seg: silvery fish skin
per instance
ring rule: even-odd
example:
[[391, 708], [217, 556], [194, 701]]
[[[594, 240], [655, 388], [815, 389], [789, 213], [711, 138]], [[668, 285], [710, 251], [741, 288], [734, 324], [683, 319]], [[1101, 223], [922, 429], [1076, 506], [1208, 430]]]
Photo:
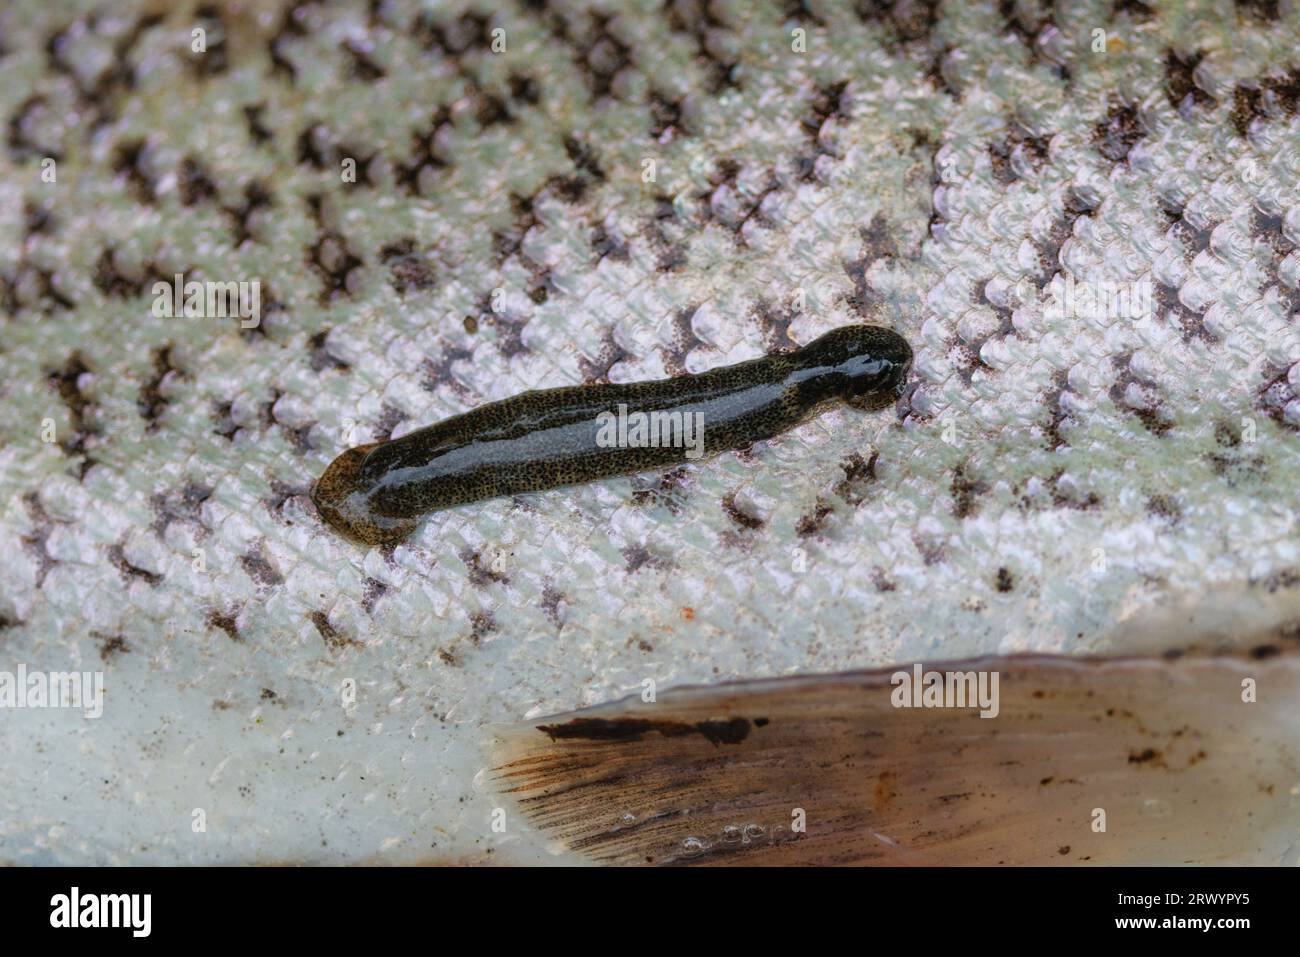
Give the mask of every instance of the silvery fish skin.
[[[103, 672], [103, 717], [32, 707], [0, 720], [0, 747], [14, 756], [0, 820], [0, 859], [14, 863], [299, 861], [551, 860], [510, 814], [504, 833], [489, 826], [500, 797], [481, 782], [487, 727], [617, 699], [634, 690], [1025, 651], [1082, 655], [1132, 639], [1156, 612], [1176, 630], [1230, 628], [1251, 615], [1278, 629], [1299, 618], [1300, 397], [1300, 142], [1294, 96], [1299, 10], [1193, 4], [1016, 4], [904, 4], [882, 13], [829, 2], [795, 14], [760, 5], [566, 6], [561, 14], [430, 11], [396, 0], [361, 18], [347, 7], [256, 2], [208, 17], [206, 53], [189, 50], [192, 16], [150, 4], [5, 6], [1, 111], [10, 132], [0, 150], [0, 671]], [[665, 378], [772, 354], [859, 321], [897, 329], [915, 348], [911, 391], [885, 416], [833, 409], [770, 441], [693, 466], [439, 512], [399, 547], [362, 554], [323, 527], [307, 492], [335, 453], [531, 389]], [[261, 282], [256, 318], [198, 297], [200, 316], [165, 317], [177, 274], [184, 283]]]

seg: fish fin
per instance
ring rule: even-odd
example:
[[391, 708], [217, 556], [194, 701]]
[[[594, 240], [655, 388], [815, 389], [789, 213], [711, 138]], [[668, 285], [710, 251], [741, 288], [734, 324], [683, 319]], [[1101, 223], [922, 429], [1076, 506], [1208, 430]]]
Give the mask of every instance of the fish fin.
[[601, 864], [891, 864], [895, 865], [1277, 863], [1295, 843], [1300, 814], [1300, 721], [1292, 707], [1300, 690], [1300, 652], [1280, 648], [1275, 653], [1096, 659], [1020, 655], [924, 665], [923, 672], [997, 674], [997, 716], [981, 717], [978, 708], [894, 707], [900, 674], [915, 676], [911, 665], [835, 675], [781, 678], [668, 691], [651, 705], [634, 698], [499, 731], [489, 778], [544, 836]]

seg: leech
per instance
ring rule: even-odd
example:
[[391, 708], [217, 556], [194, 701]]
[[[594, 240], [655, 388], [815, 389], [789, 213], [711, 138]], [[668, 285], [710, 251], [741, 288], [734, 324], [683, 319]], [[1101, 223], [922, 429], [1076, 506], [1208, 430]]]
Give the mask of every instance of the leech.
[[573, 386], [527, 392], [456, 416], [391, 441], [356, 446], [337, 456], [314, 485], [311, 497], [323, 519], [345, 537], [366, 545], [392, 545], [409, 536], [425, 513], [485, 499], [587, 482], [649, 469], [674, 466], [776, 436], [838, 400], [864, 412], [884, 408], [900, 397], [913, 352], [901, 335], [881, 327], [856, 325], [837, 328], [793, 352], [772, 355], [697, 374], [637, 383]]

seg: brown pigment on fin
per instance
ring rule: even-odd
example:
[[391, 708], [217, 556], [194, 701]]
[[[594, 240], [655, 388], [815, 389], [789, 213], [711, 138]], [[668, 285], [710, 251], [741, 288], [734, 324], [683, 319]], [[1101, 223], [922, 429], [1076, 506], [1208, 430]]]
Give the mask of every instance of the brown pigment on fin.
[[[491, 780], [513, 798], [539, 835], [604, 864], [776, 865], [807, 864], [1087, 864], [1279, 863], [1300, 820], [1289, 793], [1300, 766], [1300, 725], [1290, 705], [1300, 693], [1300, 648], [1258, 660], [1241, 651], [1095, 660], [1030, 654], [924, 665], [924, 671], [999, 674], [998, 716], [984, 720], [975, 708], [894, 707], [892, 677], [911, 665], [832, 675], [791, 677], [668, 690], [650, 705], [635, 698], [499, 732]], [[762, 715], [762, 730], [720, 748], [697, 728], [701, 722], [723, 723], [728, 716]], [[1247, 677], [1269, 692], [1253, 704], [1240, 700]], [[1096, 809], [1105, 810], [1106, 830], [1094, 829]]]
[[641, 740], [645, 734], [653, 732], [668, 737], [698, 733], [713, 744], [738, 744], [748, 736], [751, 722], [744, 718], [734, 718], [723, 720], [704, 720], [691, 724], [630, 718], [615, 719], [575, 718], [561, 724], [538, 726], [537, 730], [546, 734], [552, 740], [577, 739], [627, 742]]

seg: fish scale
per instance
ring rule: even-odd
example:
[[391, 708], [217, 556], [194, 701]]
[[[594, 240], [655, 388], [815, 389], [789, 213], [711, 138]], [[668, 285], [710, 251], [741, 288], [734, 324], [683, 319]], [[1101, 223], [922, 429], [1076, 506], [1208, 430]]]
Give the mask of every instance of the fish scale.
[[[50, 670], [103, 669], [104, 717], [35, 710], [0, 725], [5, 753], [18, 754], [0, 816], [0, 860], [19, 863], [401, 860], [548, 859], [520, 825], [491, 831], [484, 727], [614, 700], [652, 680], [658, 687], [1018, 651], [1087, 653], [1190, 597], [1222, 595], [1272, 621], [1300, 615], [1300, 485], [1300, 136], [1293, 88], [1300, 10], [1275, 20], [1217, 3], [1060, 4], [1009, 22], [998, 4], [911, 4], [926, 17], [820, 2], [812, 15], [775, 4], [654, 4], [597, 8], [451, 8], [433, 30], [412, 3], [359, 8], [254, 2], [220, 16], [224, 67], [189, 53], [192, 11], [146, 3], [17, 5], [3, 11], [6, 144], [0, 151], [0, 438], [0, 660]], [[304, 489], [341, 450], [525, 391], [605, 376], [622, 383], [738, 362], [864, 319], [899, 330], [915, 347], [913, 389], [890, 417], [833, 410], [772, 441], [687, 468], [450, 509], [428, 520], [406, 546], [368, 553], [336, 537], [316, 517]], [[153, 318], [148, 281], [201, 271], [204, 280], [262, 279], [264, 321]], [[1098, 320], [1053, 314], [1050, 279], [1068, 272], [1078, 280], [1152, 281], [1159, 311], [1149, 319]], [[351, 277], [323, 277], [311, 252], [332, 236], [360, 263]], [[237, 229], [250, 183], [264, 187], [270, 212]], [[484, 51], [476, 14], [507, 31], [505, 53]], [[534, 201], [517, 249], [508, 241], [520, 196]], [[341, 183], [338, 164], [351, 150], [366, 161], [356, 183]], [[416, 196], [401, 170], [420, 163], [429, 188]], [[536, 81], [537, 102], [512, 94], [511, 78]], [[40, 182], [41, 157], [57, 157], [58, 183]], [[331, 134], [309, 150], [300, 138], [317, 123]], [[345, 48], [363, 38], [376, 75]], [[1091, 53], [1092, 29], [1107, 30], [1106, 53]], [[197, 160], [214, 190], [184, 178]], [[206, 809], [208, 833], [191, 831], [193, 809]], [[170, 369], [144, 399], [162, 353]], [[790, 50], [795, 28], [806, 29], [807, 53]]]

